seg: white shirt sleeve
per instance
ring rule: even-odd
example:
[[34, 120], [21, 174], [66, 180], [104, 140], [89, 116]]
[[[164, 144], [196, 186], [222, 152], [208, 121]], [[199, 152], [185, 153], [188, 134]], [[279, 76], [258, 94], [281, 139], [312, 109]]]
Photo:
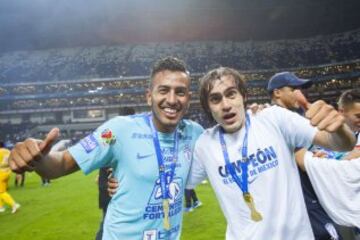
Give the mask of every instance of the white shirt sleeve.
[[195, 147], [193, 155], [193, 159], [188, 178], [186, 186], [186, 189], [193, 189], [204, 180], [208, 177], [207, 176], [205, 168], [199, 156], [199, 144], [196, 144]]
[[310, 124], [309, 120], [302, 116], [297, 113], [290, 111], [287, 109], [277, 106], [273, 106], [266, 111], [266, 113], [264, 109], [264, 112], [268, 118], [272, 119], [272, 121], [275, 121], [276, 127], [278, 127], [284, 137], [285, 137], [286, 141], [291, 149], [302, 148], [308, 148], [312, 143], [318, 129], [314, 127]]
[[339, 161], [333, 159], [319, 158], [313, 157], [312, 153], [307, 152], [304, 159], [306, 171], [322, 206], [330, 217], [339, 225], [360, 227], [360, 158], [355, 159], [348, 161], [345, 160]]

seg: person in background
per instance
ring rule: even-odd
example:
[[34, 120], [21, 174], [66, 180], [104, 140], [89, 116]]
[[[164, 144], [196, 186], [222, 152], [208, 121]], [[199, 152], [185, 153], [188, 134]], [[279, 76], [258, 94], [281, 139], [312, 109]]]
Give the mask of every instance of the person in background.
[[25, 178], [25, 173], [21, 173], [23, 174], [16, 174], [14, 183], [15, 187], [19, 187], [18, 186], [22, 187], [24, 186]]
[[11, 209], [11, 213], [16, 213], [20, 207], [20, 204], [16, 203], [12, 197], [7, 191], [9, 178], [10, 178], [11, 171], [8, 162], [8, 158], [10, 154], [10, 150], [6, 149], [4, 143], [0, 141], [0, 212], [4, 212], [5, 210], [4, 203], [10, 206], [12, 210]]
[[[334, 221], [330, 218], [321, 205], [318, 199], [308, 176], [306, 172], [302, 171], [298, 171], [300, 172], [301, 185], [304, 196], [307, 211], [309, 216], [312, 229], [316, 240], [337, 239], [342, 239], [340, 235], [339, 230]], [[272, 104], [296, 112], [300, 112], [300, 105], [295, 94], [297, 89], [305, 89], [311, 87], [313, 81], [306, 79], [301, 79], [294, 74], [289, 72], [281, 72], [272, 76], [268, 82], [267, 89], [271, 97]]]
[[185, 189], [185, 207], [184, 211], [187, 212], [191, 212], [195, 209], [203, 205], [202, 204], [202, 203], [198, 198], [194, 189]]

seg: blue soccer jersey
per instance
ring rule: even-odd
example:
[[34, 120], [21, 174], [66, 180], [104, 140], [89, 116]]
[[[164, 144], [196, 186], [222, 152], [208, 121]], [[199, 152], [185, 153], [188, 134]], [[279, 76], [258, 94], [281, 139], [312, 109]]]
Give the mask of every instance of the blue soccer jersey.
[[[117, 117], [103, 124], [94, 132], [69, 149], [71, 154], [81, 169], [87, 174], [96, 169], [107, 166], [112, 167], [114, 175], [119, 182], [120, 187], [111, 201], [105, 218], [103, 240], [115, 239], [138, 240], [179, 239], [181, 231], [183, 196], [185, 185], [190, 168], [195, 141], [204, 129], [198, 124], [188, 120], [181, 121], [178, 128], [179, 134], [178, 156], [173, 181], [169, 184], [170, 206], [170, 220], [171, 226], [170, 230], [164, 230], [163, 225], [162, 195], [159, 180], [159, 170], [151, 130], [143, 114], [124, 117]], [[170, 170], [174, 148], [174, 133], [169, 134], [159, 133], [160, 147], [167, 171]]]

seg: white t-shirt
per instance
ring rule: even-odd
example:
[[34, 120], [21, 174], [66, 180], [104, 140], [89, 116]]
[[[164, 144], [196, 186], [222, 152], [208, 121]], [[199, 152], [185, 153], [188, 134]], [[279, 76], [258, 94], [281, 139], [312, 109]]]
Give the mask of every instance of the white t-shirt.
[[[194, 158], [188, 182], [188, 188], [193, 188], [207, 176], [214, 190], [227, 221], [226, 240], [283, 240], [287, 239], [296, 240], [309, 240], [314, 239], [301, 188], [298, 169], [294, 157], [294, 150], [298, 147], [308, 147], [312, 142], [317, 130], [311, 126], [307, 120], [297, 114], [280, 107], [274, 106], [264, 110], [255, 116], [250, 117], [251, 121], [248, 140], [248, 154], [249, 162], [248, 171], [249, 191], [253, 196], [256, 208], [262, 215], [263, 221], [257, 222], [250, 219], [250, 211], [243, 199], [242, 192], [232, 178], [225, 170], [225, 163], [219, 139], [219, 125], [207, 130], [199, 137], [195, 145]], [[241, 149], [244, 137], [245, 129], [232, 134], [225, 134], [225, 139], [231, 163], [238, 164], [241, 157]], [[241, 176], [241, 172], [237, 170], [238, 175]]]
[[348, 226], [355, 226], [360, 228], [360, 158], [349, 160], [338, 161], [331, 159], [313, 157], [313, 153], [307, 152], [304, 160], [306, 171], [311, 181], [312, 185], [321, 204], [329, 216], [338, 224]]

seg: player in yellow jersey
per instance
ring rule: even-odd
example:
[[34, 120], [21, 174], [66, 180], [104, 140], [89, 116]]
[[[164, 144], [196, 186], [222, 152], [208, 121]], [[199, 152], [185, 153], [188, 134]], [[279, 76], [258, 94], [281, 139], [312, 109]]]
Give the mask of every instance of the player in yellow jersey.
[[19, 209], [20, 205], [20, 204], [16, 203], [9, 193], [7, 192], [8, 182], [10, 177], [11, 171], [8, 164], [8, 158], [10, 154], [10, 150], [6, 149], [3, 142], [0, 142], [0, 212], [4, 212], [5, 210], [3, 203], [4, 204], [5, 203], [9, 205], [12, 209], [12, 213], [14, 213]]

